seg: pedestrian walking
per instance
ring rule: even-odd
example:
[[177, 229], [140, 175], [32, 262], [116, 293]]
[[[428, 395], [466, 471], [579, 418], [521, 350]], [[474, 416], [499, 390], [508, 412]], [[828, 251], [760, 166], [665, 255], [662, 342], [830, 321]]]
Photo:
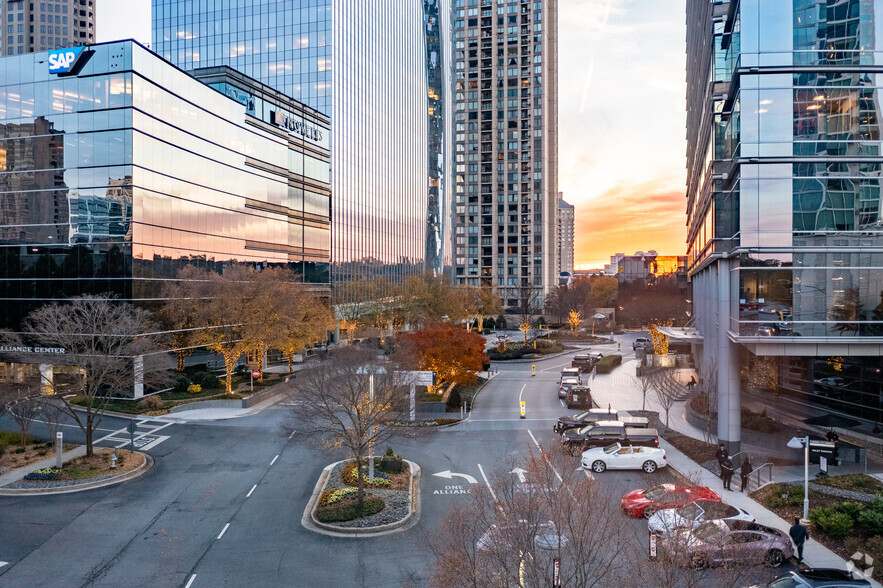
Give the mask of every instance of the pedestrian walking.
[[803, 551], [804, 545], [809, 536], [807, 527], [801, 524], [799, 518], [795, 516], [795, 522], [789, 531], [789, 535], [794, 542], [797, 548], [798, 560], [797, 558], [798, 563], [801, 563], [803, 558]]
[[728, 458], [721, 463], [721, 476], [723, 484], [725, 490], [731, 490], [731, 481], [735, 470], [732, 461]]
[[744, 493], [748, 485], [748, 481], [752, 468], [748, 456], [745, 456], [742, 464], [740, 469], [741, 483], [740, 491]]

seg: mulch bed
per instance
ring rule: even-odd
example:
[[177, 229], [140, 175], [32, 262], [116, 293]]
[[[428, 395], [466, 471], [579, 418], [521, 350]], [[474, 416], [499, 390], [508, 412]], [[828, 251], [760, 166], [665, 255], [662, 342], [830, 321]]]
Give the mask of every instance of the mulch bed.
[[[27, 445], [24, 452], [18, 453], [19, 445], [10, 445], [5, 447], [0, 458], [0, 475], [13, 470], [19, 469], [55, 456], [55, 449], [54, 444], [46, 442], [38, 442]], [[69, 451], [77, 447], [75, 444], [63, 443], [63, 451]]]

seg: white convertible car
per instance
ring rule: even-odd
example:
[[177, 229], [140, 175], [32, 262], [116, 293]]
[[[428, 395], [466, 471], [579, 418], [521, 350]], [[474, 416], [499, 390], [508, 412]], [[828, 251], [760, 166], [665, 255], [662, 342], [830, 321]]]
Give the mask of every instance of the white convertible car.
[[608, 469], [641, 469], [647, 473], [651, 473], [667, 465], [665, 453], [663, 449], [655, 447], [631, 446], [624, 446], [617, 443], [608, 446], [592, 448], [583, 452], [581, 461], [582, 467], [600, 473]]
[[755, 522], [755, 518], [743, 509], [716, 501], [704, 500], [689, 503], [678, 509], [659, 510], [648, 518], [649, 531], [666, 537], [676, 529], [694, 529], [706, 522], [714, 520], [741, 520], [749, 522]]

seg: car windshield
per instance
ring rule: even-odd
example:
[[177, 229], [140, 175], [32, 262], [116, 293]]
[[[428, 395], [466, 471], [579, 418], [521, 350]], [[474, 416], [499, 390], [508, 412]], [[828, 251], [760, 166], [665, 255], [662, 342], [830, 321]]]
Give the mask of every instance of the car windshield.
[[697, 520], [702, 513], [702, 509], [694, 503], [690, 503], [678, 510], [678, 514], [682, 517], [689, 520]]
[[668, 492], [668, 488], [664, 485], [660, 485], [644, 491], [643, 495], [645, 499], [652, 500], [657, 500], [663, 496]]
[[613, 444], [606, 447], [605, 447], [603, 451], [608, 454], [612, 454], [621, 448], [618, 444]]
[[710, 523], [701, 525], [695, 532], [694, 535], [698, 538], [706, 542], [710, 542], [719, 539], [723, 535], [723, 531], [715, 525]]

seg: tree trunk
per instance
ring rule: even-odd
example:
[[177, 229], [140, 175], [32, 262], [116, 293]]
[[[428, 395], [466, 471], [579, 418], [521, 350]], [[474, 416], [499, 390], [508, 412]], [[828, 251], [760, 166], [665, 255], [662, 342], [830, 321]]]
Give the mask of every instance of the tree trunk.
[[232, 394], [232, 377], [233, 363], [236, 361], [230, 359], [226, 353], [224, 356], [226, 375], [225, 384], [226, 390], [225, 394]]
[[293, 372], [293, 357], [294, 353], [293, 351], [287, 354], [288, 372], [290, 374], [294, 373]]
[[176, 355], [177, 363], [176, 371], [180, 372], [184, 372], [185, 368], [186, 353], [180, 350], [176, 351]]
[[364, 477], [361, 458], [356, 460], [357, 474], [357, 488], [358, 486], [357, 499], [358, 503], [360, 510], [363, 505], [365, 496], [365, 492]]
[[90, 412], [87, 415], [87, 419], [86, 426], [84, 431], [86, 443], [86, 457], [91, 457], [93, 454], [93, 417], [91, 411], [91, 407], [89, 407]]
[[483, 320], [484, 316], [480, 314], [479, 314], [477, 318], [478, 318], [478, 323], [477, 328], [479, 333], [483, 333]]

